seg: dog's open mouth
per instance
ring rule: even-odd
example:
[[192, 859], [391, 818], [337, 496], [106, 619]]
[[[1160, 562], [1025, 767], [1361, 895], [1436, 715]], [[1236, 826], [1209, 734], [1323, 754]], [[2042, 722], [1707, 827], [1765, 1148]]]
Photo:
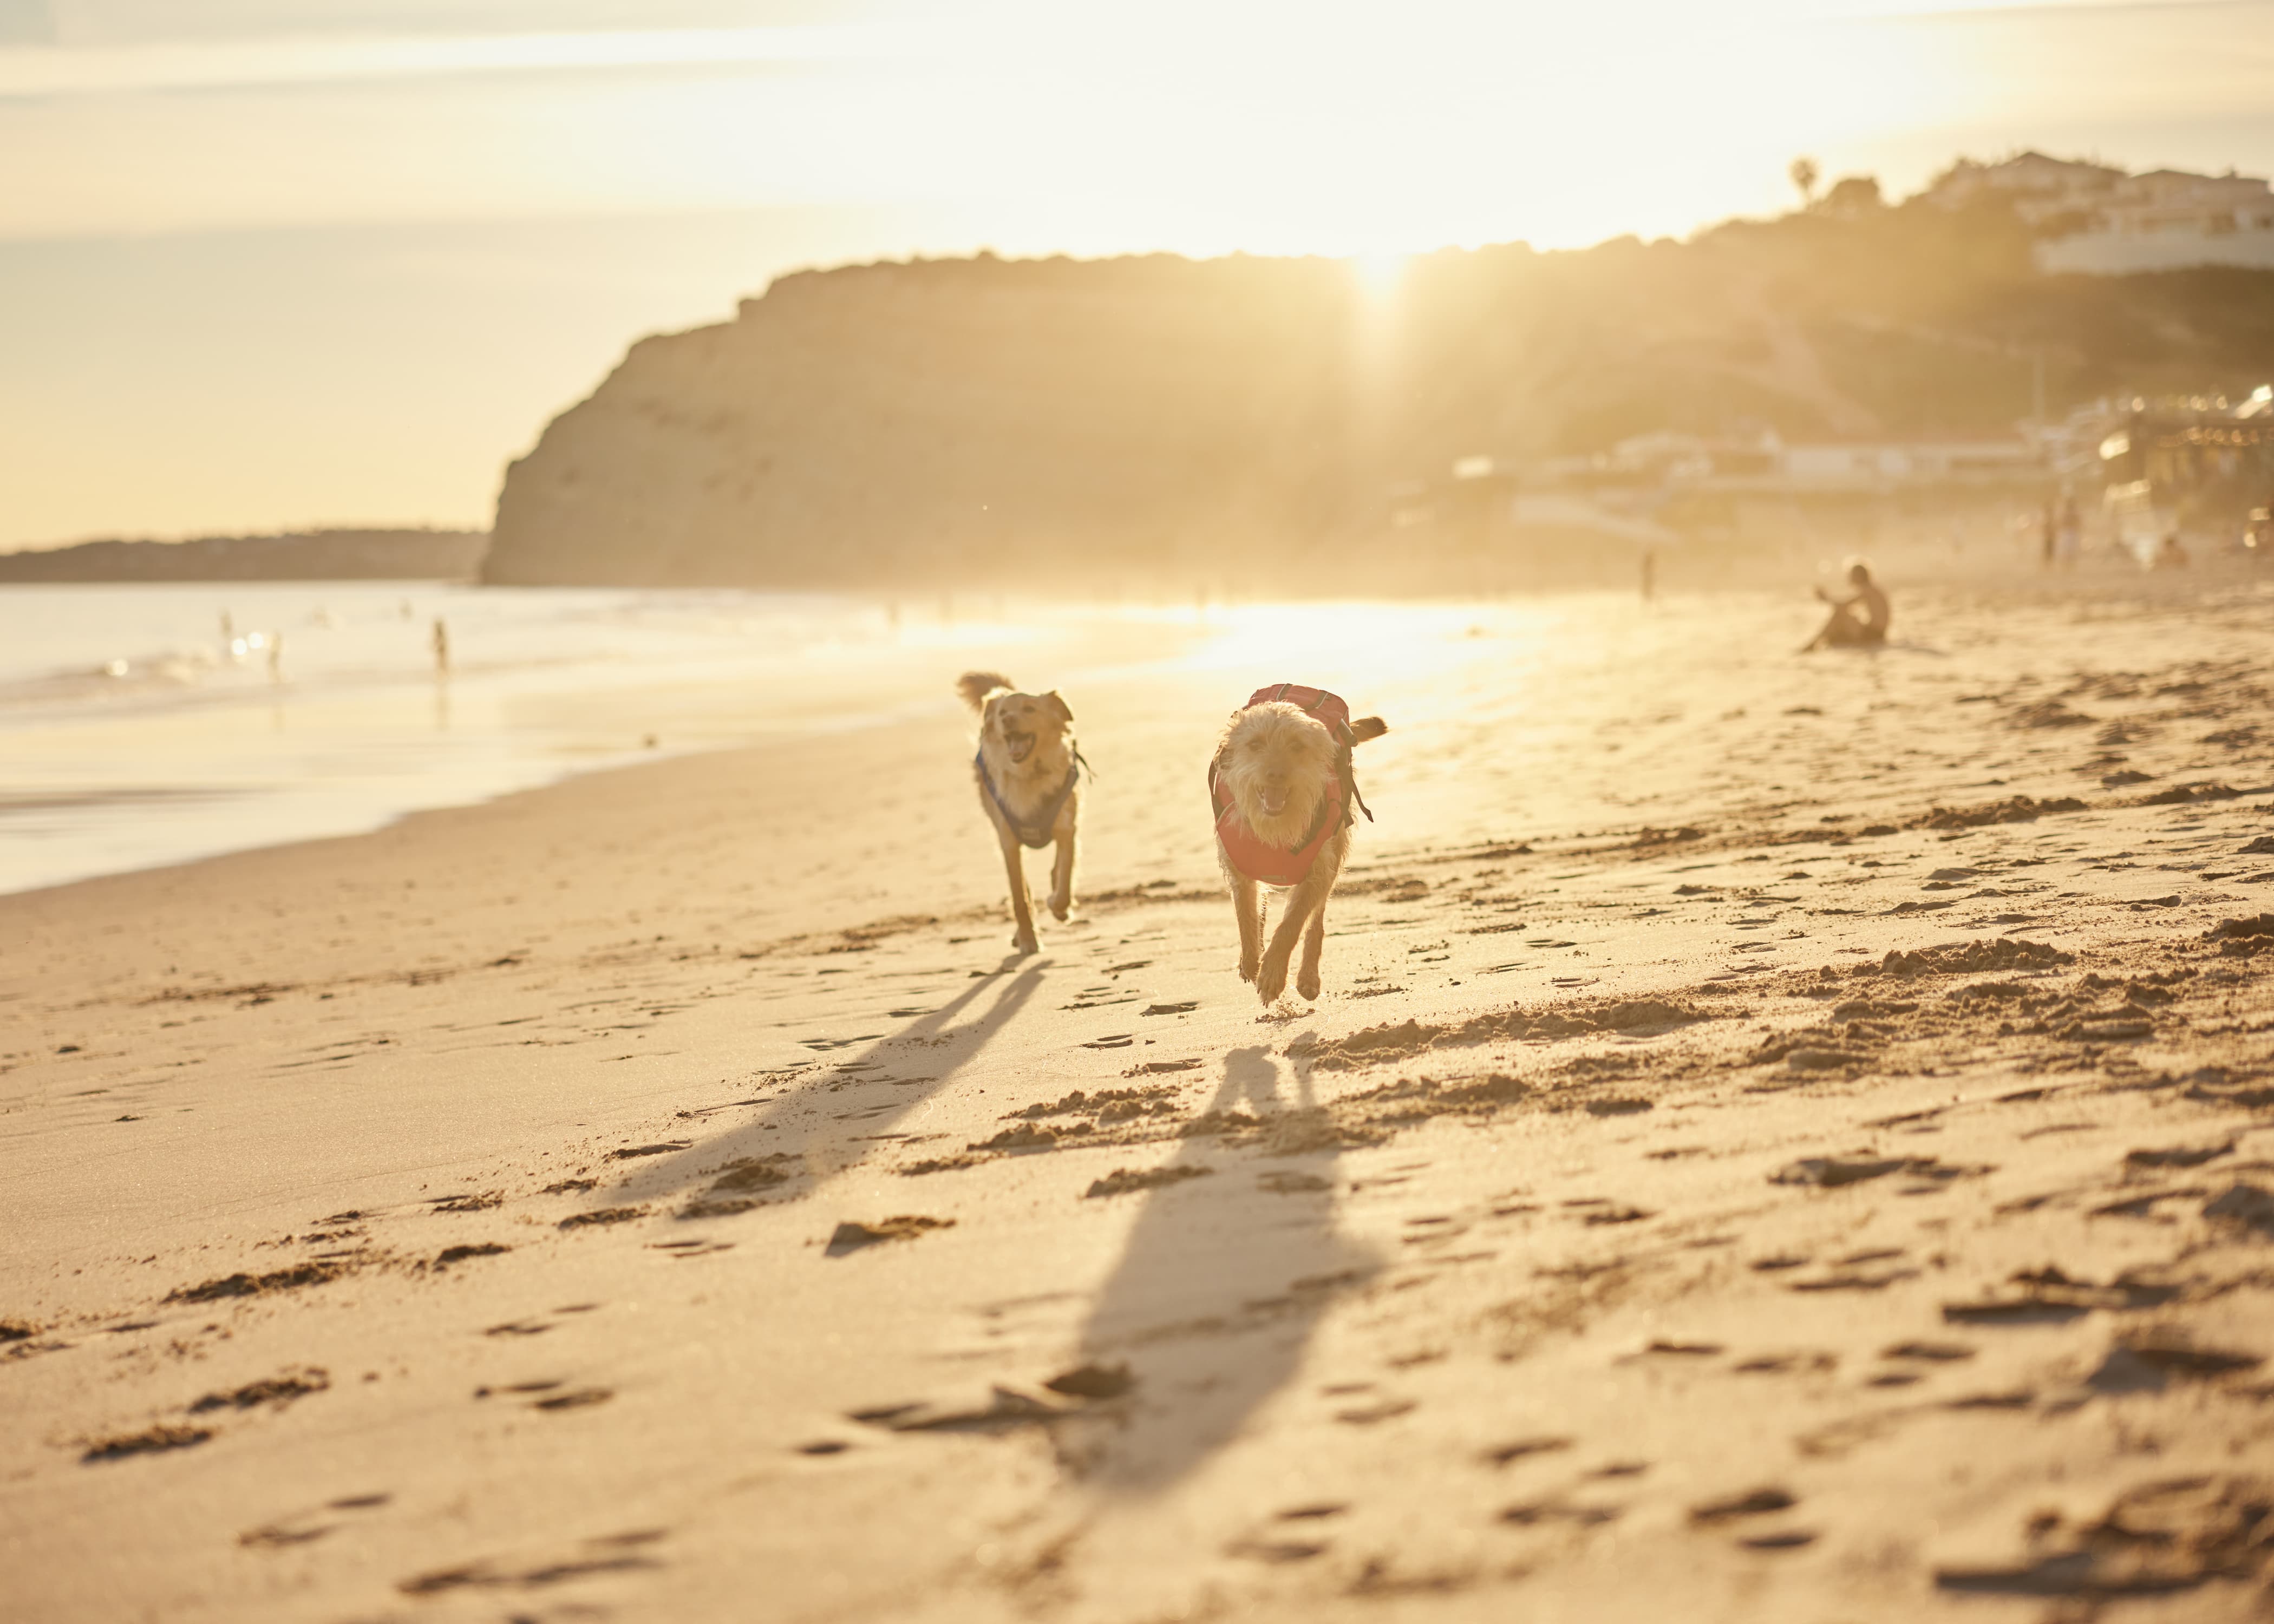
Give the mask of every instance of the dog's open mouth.
[[1012, 761], [1015, 763], [1023, 763], [1031, 753], [1035, 745], [1036, 736], [1033, 733], [1005, 729], [1003, 735]]
[[1284, 787], [1265, 787], [1258, 789], [1256, 797], [1258, 804], [1264, 816], [1273, 818], [1280, 816], [1285, 809], [1290, 799], [1290, 791]]

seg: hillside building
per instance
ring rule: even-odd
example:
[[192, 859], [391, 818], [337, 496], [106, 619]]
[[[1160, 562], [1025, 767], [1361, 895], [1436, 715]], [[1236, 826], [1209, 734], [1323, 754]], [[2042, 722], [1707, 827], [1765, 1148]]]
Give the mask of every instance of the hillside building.
[[2035, 253], [2040, 268], [2050, 273], [2122, 274], [2218, 265], [2274, 269], [2274, 192], [2264, 178], [2237, 175], [2209, 176], [2165, 169], [2135, 175], [2101, 164], [2060, 160], [2030, 151], [1992, 166], [1962, 160], [1932, 183], [1925, 196], [1947, 207], [1962, 207], [1990, 195], [2009, 198], [2018, 216], [2041, 234]]

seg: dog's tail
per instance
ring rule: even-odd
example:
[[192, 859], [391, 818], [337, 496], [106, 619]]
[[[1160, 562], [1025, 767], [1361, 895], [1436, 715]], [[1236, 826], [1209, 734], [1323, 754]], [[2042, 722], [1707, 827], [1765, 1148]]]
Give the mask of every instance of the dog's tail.
[[1389, 730], [1383, 719], [1377, 716], [1359, 718], [1350, 724], [1352, 745], [1364, 743], [1385, 734]]
[[956, 691], [973, 710], [980, 710], [986, 695], [998, 688], [1010, 688], [1013, 685], [1008, 678], [998, 673], [972, 670], [957, 680]]

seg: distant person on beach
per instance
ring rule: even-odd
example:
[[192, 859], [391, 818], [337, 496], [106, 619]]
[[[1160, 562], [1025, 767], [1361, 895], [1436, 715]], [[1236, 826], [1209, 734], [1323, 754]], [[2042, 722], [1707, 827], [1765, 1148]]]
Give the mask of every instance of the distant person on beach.
[[1856, 561], [1848, 571], [1848, 582], [1856, 590], [1846, 599], [1834, 599], [1820, 585], [1814, 590], [1816, 597], [1832, 605], [1832, 613], [1823, 628], [1802, 651], [1811, 651], [1822, 647], [1875, 647], [1884, 645], [1891, 619], [1890, 603], [1885, 592], [1873, 582], [1867, 566]]
[[2190, 556], [2177, 533], [2172, 531], [2164, 538], [2152, 560], [2151, 568], [2158, 571], [2187, 568], [2190, 562]]
[[2081, 516], [2074, 496], [2064, 497], [2058, 522], [2056, 539], [2056, 556], [2062, 568], [2073, 568], [2081, 551], [2082, 526]]
[[1656, 548], [1645, 547], [1640, 555], [1640, 587], [1642, 601], [1648, 603], [1654, 600], [1656, 583]]
[[2059, 518], [2055, 505], [2049, 500], [2042, 511], [2040, 534], [2040, 567], [2048, 569], [2053, 568], [2059, 529]]
[[447, 676], [450, 670], [450, 644], [446, 621], [438, 616], [433, 622], [432, 638], [437, 676]]

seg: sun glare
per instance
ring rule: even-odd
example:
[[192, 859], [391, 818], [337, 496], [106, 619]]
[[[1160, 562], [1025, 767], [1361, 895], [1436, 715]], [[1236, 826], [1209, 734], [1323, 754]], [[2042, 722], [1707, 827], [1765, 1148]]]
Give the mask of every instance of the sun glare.
[[1359, 253], [1351, 262], [1353, 274], [1369, 304], [1380, 304], [1393, 301], [1404, 279], [1411, 256], [1402, 252], [1375, 251]]

